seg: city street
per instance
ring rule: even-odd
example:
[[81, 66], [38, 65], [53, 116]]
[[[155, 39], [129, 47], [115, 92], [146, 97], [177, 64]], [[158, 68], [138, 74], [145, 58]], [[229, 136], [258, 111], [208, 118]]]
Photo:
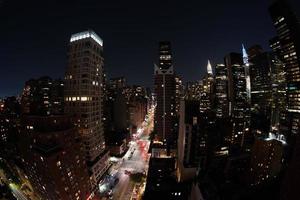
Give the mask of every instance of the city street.
[[130, 174], [141, 172], [140, 173], [147, 171], [148, 163], [148, 150], [150, 142], [147, 140], [140, 140], [142, 139], [135, 141], [131, 142], [131, 147], [128, 151], [126, 155], [124, 156], [124, 160], [121, 165], [118, 171], [119, 171], [119, 182], [114, 189], [114, 199], [120, 199], [125, 200], [130, 199], [134, 187], [134, 183], [130, 180]]
[[153, 129], [154, 107], [149, 110], [149, 113], [146, 118], [142, 125], [138, 130], [135, 136], [135, 140], [130, 142], [130, 148], [120, 161], [120, 163], [117, 168], [118, 174], [119, 182], [113, 190], [113, 199], [118, 200], [127, 200], [131, 199], [132, 194], [135, 187], [135, 183], [130, 180], [130, 174], [139, 173], [146, 173], [148, 169], [148, 165], [149, 159], [148, 152], [150, 143], [149, 139], [149, 135]]
[[27, 198], [22, 191], [20, 191], [16, 185], [11, 183], [10, 185], [9, 183], [9, 186], [13, 194], [16, 198], [18, 200], [28, 200]]

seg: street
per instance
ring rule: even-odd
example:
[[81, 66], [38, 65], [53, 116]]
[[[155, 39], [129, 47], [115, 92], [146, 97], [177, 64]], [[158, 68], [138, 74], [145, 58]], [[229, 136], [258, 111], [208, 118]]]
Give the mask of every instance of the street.
[[[131, 174], [140, 173], [145, 175], [148, 170], [148, 166], [149, 158], [148, 152], [150, 143], [149, 139], [149, 135], [153, 129], [154, 111], [154, 106], [149, 111], [147, 116], [145, 120], [138, 129], [136, 134], [134, 134], [133, 139], [129, 144], [129, 148], [127, 152], [123, 157], [119, 159], [115, 158], [115, 162], [110, 173], [111, 176], [117, 176], [118, 182], [112, 189], [112, 198], [116, 200], [129, 200], [132, 198], [133, 194], [138, 195], [134, 191], [138, 184], [133, 181], [129, 179]], [[143, 192], [142, 190], [138, 191]]]
[[16, 198], [18, 200], [28, 200], [27, 198], [22, 191], [20, 191], [16, 185], [11, 183], [10, 185], [9, 183], [9, 186], [13, 194]]
[[[124, 157], [124, 160], [121, 165], [118, 171], [119, 171], [119, 182], [114, 189], [113, 193], [114, 195], [114, 199], [119, 199], [126, 200], [131, 198], [135, 184], [131, 181], [130, 180], [130, 174], [133, 173], [138, 173], [138, 172], [142, 173], [146, 171], [147, 171], [148, 163], [148, 150], [150, 142], [148, 140], [144, 140], [140, 139], [141, 140], [133, 141], [131, 142], [131, 146], [130, 148]], [[131, 157], [131, 152], [133, 152], [132, 156]]]

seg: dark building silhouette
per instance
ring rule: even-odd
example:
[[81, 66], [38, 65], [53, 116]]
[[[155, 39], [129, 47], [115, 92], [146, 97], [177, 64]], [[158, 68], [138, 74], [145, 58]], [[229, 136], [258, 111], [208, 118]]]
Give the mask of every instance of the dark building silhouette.
[[259, 45], [255, 45], [253, 46], [252, 46], [249, 48], [247, 50], [250, 62], [254, 57], [255, 57], [260, 54], [264, 52], [261, 46]]
[[64, 85], [63, 81], [59, 79], [56, 80], [46, 76], [36, 79], [31, 79], [25, 83], [24, 87], [21, 101], [22, 109], [22, 114], [41, 115], [45, 115], [61, 114], [65, 111], [63, 110], [64, 106], [64, 98], [63, 100]]
[[200, 114], [199, 105], [199, 101], [186, 100], [182, 100], [180, 107], [179, 135], [178, 138], [178, 158], [177, 165], [178, 171], [177, 176], [179, 181], [183, 182], [184, 181], [191, 180], [195, 178], [197, 173], [200, 168], [204, 168], [206, 164], [207, 150], [207, 138], [208, 136], [205, 130], [203, 125], [205, 120]]
[[176, 181], [175, 170], [175, 158], [151, 158], [149, 164], [148, 176], [147, 181], [146, 188], [143, 199], [145, 200], [160, 199], [167, 199], [182, 200], [187, 199], [191, 194], [191, 183], [179, 183]]

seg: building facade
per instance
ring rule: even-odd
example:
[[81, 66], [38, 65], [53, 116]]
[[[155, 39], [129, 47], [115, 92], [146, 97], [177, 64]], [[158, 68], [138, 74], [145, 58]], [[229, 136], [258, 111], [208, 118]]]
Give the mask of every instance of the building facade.
[[25, 172], [35, 192], [41, 199], [54, 200], [75, 200], [86, 200], [91, 196], [89, 178], [88, 172], [82, 146], [78, 139], [77, 129], [73, 125], [68, 116], [37, 116], [23, 115], [21, 123], [21, 134], [22, 136], [19, 145], [22, 157], [22, 163], [25, 168]]

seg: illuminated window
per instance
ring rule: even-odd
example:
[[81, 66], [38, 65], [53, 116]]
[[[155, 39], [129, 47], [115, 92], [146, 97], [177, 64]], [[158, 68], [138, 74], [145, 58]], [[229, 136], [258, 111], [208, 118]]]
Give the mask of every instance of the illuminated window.
[[87, 101], [88, 99], [88, 97], [81, 97], [81, 101]]

